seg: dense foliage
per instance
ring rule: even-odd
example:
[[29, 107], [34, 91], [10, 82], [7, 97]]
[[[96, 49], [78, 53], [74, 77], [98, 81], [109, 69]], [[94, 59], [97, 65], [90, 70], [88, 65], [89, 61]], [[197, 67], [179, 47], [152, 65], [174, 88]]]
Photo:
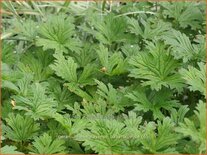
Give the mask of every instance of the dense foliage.
[[113, 154], [146, 154], [174, 153], [191, 154], [206, 153], [206, 39], [205, 2], [110, 2], [106, 1], [98, 2], [47, 2], [3, 1], [2, 6], [2, 32], [1, 74], [2, 78], [1, 89], [1, 125], [2, 131], [1, 138], [1, 154], [80, 154], [84, 153]]

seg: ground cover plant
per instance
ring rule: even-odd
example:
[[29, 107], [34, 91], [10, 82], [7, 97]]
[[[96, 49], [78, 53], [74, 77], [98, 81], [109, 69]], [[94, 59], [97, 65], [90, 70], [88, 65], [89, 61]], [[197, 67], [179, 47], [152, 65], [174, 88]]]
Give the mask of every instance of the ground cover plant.
[[206, 39], [205, 2], [201, 1], [195, 2], [124, 2], [100, 1], [80, 2], [56, 1], [41, 2], [33, 1], [2, 1], [1, 67], [1, 154], [160, 154], [164, 153], [171, 154], [206, 154]]

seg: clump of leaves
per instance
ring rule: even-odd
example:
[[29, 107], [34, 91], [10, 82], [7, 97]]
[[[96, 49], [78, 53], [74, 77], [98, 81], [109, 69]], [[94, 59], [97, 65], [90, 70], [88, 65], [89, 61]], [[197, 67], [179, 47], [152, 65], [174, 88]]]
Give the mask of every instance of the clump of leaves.
[[116, 1], [84, 2], [40, 2], [34, 1], [26, 2], [3, 1], [1, 10], [2, 16], [2, 59], [1, 63], [2, 79], [1, 95], [2, 109], [2, 123], [1, 154], [112, 154], [188, 154], [206, 153], [206, 120], [205, 116], [206, 86], [206, 20], [205, 15], [206, 5], [202, 2], [120, 2]]

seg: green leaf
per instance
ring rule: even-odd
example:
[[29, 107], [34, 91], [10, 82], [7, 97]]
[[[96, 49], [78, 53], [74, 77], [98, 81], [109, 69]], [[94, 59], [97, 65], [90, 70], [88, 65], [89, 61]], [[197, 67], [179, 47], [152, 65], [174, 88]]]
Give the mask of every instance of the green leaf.
[[206, 64], [205, 64], [201, 62], [198, 63], [199, 69], [196, 68], [192, 66], [189, 66], [188, 69], [184, 69], [184, 68], [180, 70], [180, 72], [182, 76], [182, 77], [189, 86], [188, 86], [190, 90], [195, 91], [200, 91], [205, 97], [206, 95]]
[[96, 55], [94, 54], [97, 47], [97, 45], [96, 44], [92, 44], [89, 42], [84, 42], [83, 47], [81, 49], [79, 53], [73, 53], [72, 55], [77, 62], [80, 66], [81, 67], [85, 67], [85, 66], [90, 64], [96, 59]]
[[69, 91], [68, 90], [67, 88], [62, 86], [62, 82], [61, 84], [56, 78], [50, 78], [52, 79], [48, 80], [49, 84], [48, 88], [48, 92], [52, 97], [53, 98], [57, 101], [58, 104], [57, 111], [63, 110], [65, 107], [65, 105], [73, 105], [73, 104], [76, 100], [76, 96]]
[[97, 92], [96, 92], [99, 96], [105, 100], [106, 100], [106, 103], [115, 111], [113, 112], [117, 112], [124, 109], [124, 106], [126, 106], [123, 101], [124, 101], [124, 97], [123, 94], [122, 94], [115, 89], [110, 83], [106, 85], [102, 82], [97, 80], [94, 81], [98, 84], [97, 88], [98, 86]]
[[108, 63], [109, 65], [109, 59], [108, 61], [109, 54], [108, 50], [105, 46], [101, 44], [100, 46], [100, 50], [97, 50], [97, 53], [99, 57], [99, 59], [102, 65], [103, 66], [107, 68], [109, 68]]
[[78, 74], [77, 72], [78, 66], [75, 62], [72, 57], [68, 57], [66, 60], [62, 53], [56, 53], [58, 54], [54, 54], [55, 59], [56, 57], [55, 63], [50, 65], [50, 67], [54, 70], [56, 74], [65, 80], [69, 82], [80, 83], [78, 84], [85, 85], [90, 85], [94, 83], [92, 77], [94, 73], [94, 67], [96, 67], [92, 64], [85, 65], [82, 72], [80, 76], [78, 78]]
[[113, 110], [107, 103], [107, 102], [100, 98], [98, 100], [93, 103], [91, 102], [82, 102], [83, 108], [84, 109], [80, 109], [79, 113], [81, 112], [88, 117], [88, 116], [90, 117], [91, 115], [100, 114], [106, 116], [110, 116], [116, 112], [116, 111]]
[[78, 83], [82, 85], [94, 85], [93, 75], [94, 75], [96, 67], [94, 64], [86, 64], [88, 65], [84, 66], [84, 68], [80, 76], [79, 75]]
[[89, 146], [89, 147], [97, 153], [102, 154], [120, 153], [121, 152], [123, 151], [124, 143], [124, 139], [125, 131], [123, 130], [124, 124], [119, 122], [115, 120], [101, 119], [92, 120], [92, 121], [90, 125], [89, 130], [84, 130], [79, 133], [76, 137], [76, 141], [77, 140], [85, 142], [82, 144], [87, 147]]
[[2, 86], [0, 87], [5, 88], [18, 92], [18, 88], [17, 87], [14, 83], [17, 81], [22, 78], [23, 74], [20, 72], [12, 69], [8, 64], [1, 62], [1, 66], [2, 82]]
[[131, 99], [135, 102], [134, 107], [135, 105], [135, 110], [139, 111], [148, 112], [146, 111], [150, 111], [154, 112], [152, 113], [155, 120], [157, 118], [162, 119], [165, 117], [163, 113], [163, 111], [164, 109], [168, 111], [174, 110], [173, 109], [173, 107], [178, 107], [179, 105], [178, 101], [174, 100], [171, 99], [172, 93], [170, 90], [164, 89], [161, 90], [157, 92], [158, 91], [149, 91], [142, 89], [137, 89], [137, 90], [127, 94], [126, 96]]
[[13, 146], [6, 145], [2, 147], [1, 150], [1, 154], [25, 154], [16, 150], [18, 149], [14, 146]]
[[70, 91], [81, 97], [85, 100], [90, 101], [94, 101], [93, 97], [86, 92], [81, 89], [76, 83], [67, 83], [63, 85], [67, 86]]
[[156, 135], [155, 128], [156, 130], [155, 124], [151, 123], [153, 122], [148, 123], [144, 128], [143, 126], [143, 138], [141, 142], [142, 143], [144, 148], [150, 151], [150, 153], [177, 153], [177, 151], [175, 149], [174, 145], [177, 144], [177, 140], [179, 139], [179, 135], [178, 135], [173, 131], [174, 125], [171, 120], [171, 119], [167, 117], [161, 122], [162, 121], [158, 121], [157, 126], [157, 131], [158, 133]]
[[67, 81], [72, 82], [77, 82], [77, 75], [76, 70], [78, 66], [77, 65], [71, 57], [68, 57], [66, 60], [62, 53], [57, 53], [55, 54], [54, 55], [54, 56], [56, 59], [54, 64], [50, 65], [53, 70], [54, 70], [57, 75], [61, 77]]
[[49, 16], [47, 21], [41, 25], [39, 32], [40, 36], [41, 37], [37, 38], [36, 45], [39, 46], [43, 46], [43, 48], [44, 50], [53, 49], [57, 52], [63, 52], [68, 53], [68, 50], [74, 51], [78, 52], [80, 43], [76, 40], [78, 39], [71, 38], [75, 35], [75, 27], [73, 23], [74, 19], [71, 17], [70, 17], [62, 14], [54, 16], [54, 15]]
[[29, 96], [25, 96], [19, 95], [13, 96], [16, 102], [16, 106], [13, 108], [16, 109], [25, 111], [25, 115], [27, 115], [31, 117], [36, 120], [43, 119], [43, 120], [47, 118], [52, 116], [56, 111], [57, 103], [53, 98], [49, 97], [46, 93], [46, 88], [44, 88], [44, 86], [38, 83], [34, 83], [30, 88], [32, 90], [30, 95]]
[[199, 145], [199, 153], [205, 153], [206, 151], [206, 103], [200, 100], [197, 106], [195, 111], [194, 112], [197, 118], [197, 120], [193, 121], [187, 118], [184, 119], [184, 123], [180, 123], [179, 127], [176, 128], [176, 131], [183, 134], [186, 137], [191, 137], [191, 139]]
[[126, 73], [127, 62], [126, 60], [128, 59], [124, 59], [121, 53], [120, 52], [116, 53], [113, 53], [111, 56], [107, 48], [101, 44], [100, 47], [100, 49], [96, 51], [98, 55], [99, 60], [102, 66], [101, 70], [104, 74], [105, 73], [110, 76], [119, 75], [125, 73]]
[[171, 29], [171, 24], [168, 23], [156, 18], [153, 20], [148, 19], [148, 20], [145, 21], [145, 20], [141, 18], [140, 20], [136, 20], [135, 18], [128, 18], [129, 29], [131, 33], [135, 33], [133, 34], [140, 36], [144, 39], [148, 39], [151, 40], [155, 39], [155, 37], [159, 37], [166, 33], [167, 32]]
[[190, 109], [189, 110], [188, 105], [184, 105], [180, 106], [180, 107], [177, 111], [174, 109], [171, 110], [171, 119], [177, 124], [182, 123], [184, 120], [184, 118], [186, 114]]
[[179, 31], [173, 30], [168, 32], [162, 37], [166, 44], [170, 45], [170, 46], [172, 49], [172, 55], [177, 59], [183, 59], [184, 64], [190, 60], [204, 61], [205, 63], [206, 54], [206, 50], [205, 52], [206, 47], [205, 36], [201, 35], [199, 35], [198, 34], [197, 39], [193, 40], [197, 43], [192, 44], [188, 36], [187, 36], [183, 33], [182, 33]]
[[27, 141], [31, 139], [35, 136], [37, 135], [37, 131], [39, 130], [39, 124], [34, 122], [35, 121], [28, 116], [26, 116], [26, 117], [19, 114], [15, 115], [12, 113], [11, 113], [7, 116], [9, 117], [5, 119], [6, 121], [6, 125], [7, 126], [3, 127], [3, 133], [5, 133], [5, 137], [6, 137], [14, 141], [20, 142], [21, 141]]
[[26, 74], [33, 74], [34, 76], [34, 80], [37, 81], [42, 81], [47, 79], [52, 73], [52, 71], [49, 65], [52, 61], [53, 59], [52, 55], [43, 51], [39, 49], [33, 49], [34, 53], [27, 53], [21, 57], [20, 62], [19, 61], [18, 66], [19, 70]]
[[33, 154], [61, 154], [65, 153], [65, 149], [66, 149], [64, 145], [64, 141], [59, 139], [57, 139], [53, 140], [52, 137], [45, 133], [44, 135], [43, 133], [43, 135], [36, 138], [35, 137], [35, 141], [31, 144], [33, 144], [33, 148], [30, 150], [33, 151], [29, 153]]
[[201, 4], [194, 2], [180, 2], [176, 3], [170, 2], [160, 2], [161, 6], [164, 8], [163, 15], [169, 18], [174, 18], [176, 24], [178, 23], [180, 27], [185, 28], [186, 28], [189, 26], [193, 29], [197, 29], [201, 28], [201, 24], [203, 19], [204, 13], [205, 12], [202, 12], [199, 5], [205, 5], [201, 3]]
[[72, 124], [71, 119], [68, 118], [68, 116], [64, 117], [64, 116], [58, 113], [55, 113], [53, 116], [54, 119], [58, 122], [67, 130], [68, 134], [72, 134], [71, 133]]
[[27, 19], [23, 21], [17, 20], [12, 21], [14, 22], [13, 24], [15, 25], [14, 29], [12, 31], [19, 36], [17, 37], [31, 42], [34, 42], [35, 38], [36, 40], [37, 32], [39, 27], [39, 23], [34, 21], [30, 19]]
[[118, 43], [120, 42], [124, 42], [125, 40], [125, 35], [124, 33], [126, 29], [126, 20], [123, 18], [113, 16], [115, 15], [111, 13], [104, 16], [102, 15], [93, 15], [89, 17], [88, 21], [92, 29], [87, 27], [82, 27], [82, 29], [91, 34], [95, 36], [95, 38], [99, 40], [99, 42], [104, 44], [111, 45], [116, 42]]
[[23, 77], [24, 78], [19, 79], [16, 83], [16, 88], [17, 86], [18, 90], [16, 94], [20, 95], [21, 96], [28, 96], [32, 95], [31, 84], [33, 80], [33, 76], [32, 75], [27, 73], [27, 74], [25, 73]]
[[2, 62], [8, 64], [13, 65], [17, 58], [16, 54], [14, 52], [14, 45], [12, 44], [10, 44], [6, 42], [2, 42], [2, 56], [1, 54], [2, 58]]
[[[61, 115], [57, 113], [54, 115], [54, 119], [58, 122], [65, 128], [67, 132], [69, 137], [71, 138], [77, 134], [82, 130], [85, 129], [86, 125], [88, 124], [88, 120], [84, 119], [78, 119], [80, 118], [76, 119], [77, 118], [73, 119], [69, 117], [71, 116], [65, 115]], [[72, 125], [72, 119], [74, 123]]]
[[130, 136], [135, 136], [134, 134], [136, 131], [138, 135], [136, 136], [140, 135], [140, 131], [138, 130], [140, 125], [142, 121], [142, 117], [140, 116], [137, 117], [137, 114], [135, 112], [131, 111], [129, 111], [128, 114], [129, 115], [123, 114], [124, 118], [124, 123], [126, 126], [126, 130], [133, 135]]
[[163, 87], [162, 86], [166, 87], [175, 88], [181, 88], [182, 86], [182, 80], [180, 74], [175, 72], [175, 71], [179, 66], [179, 65], [178, 61], [174, 60], [172, 56], [168, 54], [166, 50], [164, 45], [160, 43], [155, 44], [151, 43], [148, 43], [148, 46], [149, 52], [141, 52], [136, 55], [136, 56], [132, 57], [129, 61], [132, 67], [132, 69], [130, 69], [130, 74], [129, 76], [139, 79], [143, 79], [146, 81], [142, 81], [142, 85], [145, 86], [150, 86], [151, 88], [152, 89], [159, 90]]

